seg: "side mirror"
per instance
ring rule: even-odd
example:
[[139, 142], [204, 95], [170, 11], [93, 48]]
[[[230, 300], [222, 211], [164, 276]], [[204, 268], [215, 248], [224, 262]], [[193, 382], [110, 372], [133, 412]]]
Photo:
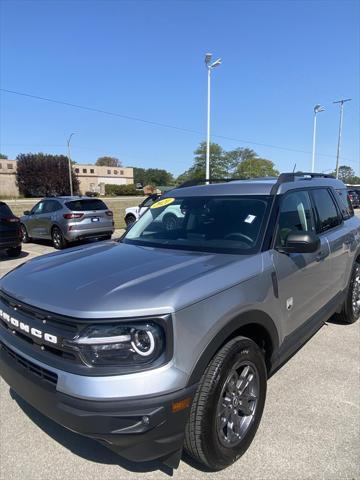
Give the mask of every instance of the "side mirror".
[[25, 215], [29, 215], [32, 213], [28, 210], [27, 210], [22, 213]]
[[304, 232], [291, 232], [287, 237], [285, 242], [285, 246], [281, 248], [281, 251], [285, 253], [313, 253], [320, 249], [320, 240], [318, 236], [314, 233], [310, 231], [306, 231]]

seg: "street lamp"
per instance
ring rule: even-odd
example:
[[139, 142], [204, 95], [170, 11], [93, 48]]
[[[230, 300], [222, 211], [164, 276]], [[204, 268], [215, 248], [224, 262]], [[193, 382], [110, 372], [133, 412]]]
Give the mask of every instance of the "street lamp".
[[316, 141], [316, 137], [317, 117], [317, 113], [323, 112], [325, 109], [325, 108], [318, 104], [314, 106], [314, 117], [313, 136], [313, 140], [312, 159], [312, 165], [311, 172], [314, 172], [315, 166], [315, 159]]
[[349, 98], [350, 99], [342, 99], [338, 101], [334, 101], [333, 103], [335, 104], [339, 104], [340, 106], [340, 119], [339, 124], [338, 141], [337, 150], [336, 169], [336, 177], [338, 180], [339, 174], [339, 160], [340, 154], [341, 136], [342, 132], [343, 114], [343, 103], [353, 100]]
[[75, 133], [71, 133], [67, 141], [68, 155], [68, 165], [69, 173], [70, 191], [70, 195], [73, 196], [73, 192], [72, 175], [71, 154], [70, 149], [70, 143], [71, 139]]
[[207, 107], [207, 135], [206, 158], [206, 182], [208, 183], [210, 176], [210, 113], [211, 91], [211, 71], [215, 68], [221, 64], [221, 58], [218, 59], [212, 63], [212, 54], [208, 52], [205, 56], [205, 64], [208, 71], [208, 84]]

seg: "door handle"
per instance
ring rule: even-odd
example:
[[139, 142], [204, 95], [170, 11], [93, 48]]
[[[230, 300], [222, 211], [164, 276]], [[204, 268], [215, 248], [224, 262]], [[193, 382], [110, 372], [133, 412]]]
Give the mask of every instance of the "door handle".
[[326, 252], [320, 252], [316, 257], [316, 261], [319, 262], [325, 259], [329, 254]]

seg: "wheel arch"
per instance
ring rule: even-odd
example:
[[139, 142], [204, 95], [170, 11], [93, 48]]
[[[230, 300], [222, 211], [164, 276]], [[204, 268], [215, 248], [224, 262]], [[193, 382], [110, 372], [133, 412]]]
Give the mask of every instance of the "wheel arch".
[[216, 334], [197, 360], [196, 364], [191, 373], [188, 384], [189, 385], [199, 382], [206, 368], [213, 357], [223, 345], [233, 338], [240, 335], [249, 338], [255, 342], [264, 352], [265, 361], [268, 374], [269, 375], [272, 369], [274, 353], [278, 352], [279, 346], [279, 336], [274, 322], [269, 315], [259, 309], [242, 313], [231, 320]]

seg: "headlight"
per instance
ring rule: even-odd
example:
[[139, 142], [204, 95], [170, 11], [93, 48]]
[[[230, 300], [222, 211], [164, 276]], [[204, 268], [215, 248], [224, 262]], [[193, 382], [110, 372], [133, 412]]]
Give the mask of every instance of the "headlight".
[[157, 360], [165, 352], [165, 335], [163, 329], [158, 325], [152, 322], [145, 323], [101, 325], [96, 325], [85, 328], [78, 337], [71, 341], [65, 341], [63, 345], [77, 351], [82, 361], [89, 366], [128, 366], [133, 367], [150, 364]]

